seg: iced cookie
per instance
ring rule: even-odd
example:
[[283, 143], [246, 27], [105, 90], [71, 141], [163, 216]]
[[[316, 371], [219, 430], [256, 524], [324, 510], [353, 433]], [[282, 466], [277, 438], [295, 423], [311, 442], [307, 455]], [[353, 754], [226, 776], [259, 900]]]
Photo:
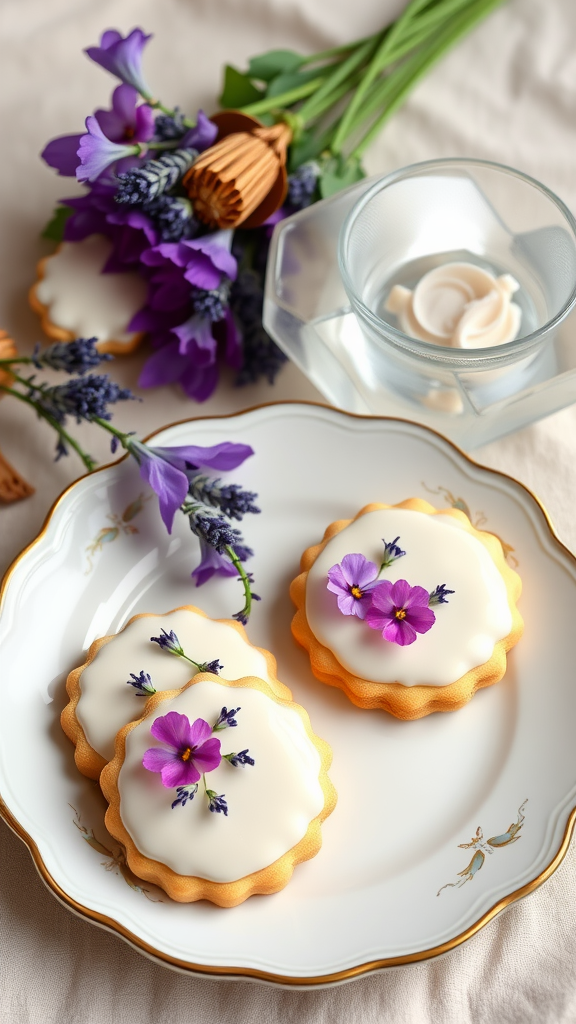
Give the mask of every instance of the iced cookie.
[[148, 700], [143, 718], [122, 728], [116, 739], [116, 754], [99, 777], [102, 790], [109, 804], [105, 826], [124, 848], [128, 865], [137, 876], [161, 887], [173, 899], [183, 903], [205, 899], [224, 907], [235, 906], [254, 894], [272, 894], [287, 885], [297, 864], [318, 854], [321, 846], [321, 823], [333, 810], [337, 797], [326, 773], [331, 761], [330, 746], [313, 734], [307, 714], [299, 705], [281, 696], [263, 679], [251, 676], [232, 681], [203, 672], [181, 689], [156, 694]]
[[493, 534], [475, 529], [462, 511], [450, 508], [438, 511], [421, 499], [410, 499], [394, 506], [370, 503], [354, 519], [335, 522], [328, 527], [321, 543], [307, 549], [301, 558], [302, 573], [291, 583], [291, 595], [297, 609], [291, 628], [297, 641], [308, 651], [314, 675], [323, 682], [342, 688], [352, 702], [363, 708], [381, 708], [402, 719], [415, 719], [436, 711], [452, 711], [466, 704], [477, 690], [500, 681], [506, 670], [507, 652], [520, 640], [524, 624], [516, 606], [521, 590], [520, 577], [506, 563], [500, 541]]
[[137, 347], [143, 336], [142, 332], [127, 331], [127, 326], [146, 301], [146, 282], [135, 272], [110, 273], [102, 272], [112, 251], [112, 243], [102, 235], [91, 235], [81, 241], [73, 243], [62, 242], [54, 254], [41, 260], [37, 267], [38, 281], [30, 288], [29, 301], [32, 309], [40, 316], [44, 332], [51, 338], [58, 341], [71, 341], [78, 337], [97, 337], [99, 351], [116, 354], [129, 353]]
[[[242, 626], [233, 620], [212, 620], [192, 605], [160, 615], [137, 615], [117, 634], [98, 639], [91, 645], [85, 662], [69, 674], [66, 686], [70, 701], [61, 715], [62, 727], [75, 746], [75, 759], [78, 769], [90, 778], [98, 779], [103, 767], [114, 756], [114, 739], [119, 729], [141, 716], [146, 699], [156, 691], [174, 690], [181, 687], [204, 666], [219, 662], [217, 670], [233, 678], [256, 675], [264, 679], [279, 696], [290, 700], [292, 692], [276, 678], [276, 661], [269, 652], [251, 645]], [[152, 636], [162, 640], [163, 631], [176, 637], [185, 656], [174, 655], [169, 645], [151, 641]]]

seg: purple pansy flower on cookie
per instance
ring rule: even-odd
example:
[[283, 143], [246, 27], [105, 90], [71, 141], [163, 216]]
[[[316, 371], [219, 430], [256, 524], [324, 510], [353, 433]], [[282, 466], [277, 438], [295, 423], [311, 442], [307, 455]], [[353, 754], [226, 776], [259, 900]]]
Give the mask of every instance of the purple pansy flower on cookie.
[[[167, 788], [176, 788], [176, 797], [171, 804], [172, 810], [178, 806], [183, 807], [197, 795], [199, 778], [204, 779], [204, 790], [210, 812], [229, 814], [225, 794], [219, 794], [207, 787], [205, 775], [220, 765], [224, 759], [234, 768], [254, 766], [255, 760], [251, 757], [248, 748], [222, 755], [220, 740], [213, 736], [214, 732], [237, 726], [236, 715], [241, 709], [223, 707], [213, 726], [199, 717], [191, 725], [187, 716], [173, 711], [154, 720], [150, 729], [152, 735], [167, 746], [149, 748], [145, 753], [142, 761], [143, 767], [152, 772], [161, 774], [162, 784]], [[159, 643], [161, 647], [185, 657], [175, 633], [163, 631], [163, 636], [151, 639]], [[211, 669], [212, 665], [196, 666], [201, 669]], [[133, 675], [135, 682], [130, 685], [138, 685], [137, 677]]]
[[187, 716], [173, 711], [154, 720], [150, 730], [152, 735], [167, 746], [161, 747], [154, 747], [147, 750], [143, 758], [143, 766], [150, 771], [160, 773], [163, 785], [168, 788], [190, 785], [199, 781], [202, 775], [217, 768], [221, 761], [220, 740], [212, 735], [212, 727], [203, 718], [196, 719], [191, 725]]
[[341, 562], [331, 567], [328, 572], [328, 580], [327, 589], [337, 595], [337, 601], [340, 612], [345, 615], [355, 615], [364, 620], [371, 603], [371, 593], [377, 585], [379, 570], [375, 563], [365, 558], [361, 553], [346, 554]]
[[381, 581], [372, 591], [370, 595], [371, 604], [364, 616], [369, 627], [380, 631], [384, 639], [402, 646], [412, 644], [417, 638], [417, 634], [426, 633], [433, 625], [436, 620], [435, 614], [429, 607], [429, 592], [419, 585], [412, 587], [407, 581], [401, 579], [393, 583], [387, 580]]

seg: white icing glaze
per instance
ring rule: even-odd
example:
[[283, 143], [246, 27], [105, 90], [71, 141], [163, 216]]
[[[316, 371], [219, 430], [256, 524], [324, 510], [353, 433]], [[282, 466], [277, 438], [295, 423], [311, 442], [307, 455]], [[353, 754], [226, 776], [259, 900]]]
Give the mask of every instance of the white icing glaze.
[[255, 761], [254, 767], [234, 768], [226, 762], [206, 775], [207, 787], [227, 797], [229, 815], [210, 813], [200, 780], [197, 796], [184, 807], [170, 808], [176, 792], [163, 786], [159, 774], [148, 772], [142, 765], [143, 754], [152, 746], [163, 746], [150, 735], [151, 718], [137, 725], [127, 737], [126, 757], [119, 775], [120, 809], [121, 819], [141, 853], [166, 865], [181, 875], [195, 876], [219, 882], [233, 881], [266, 867], [292, 848], [305, 834], [311, 820], [319, 814], [325, 801], [319, 780], [320, 758], [296, 710], [278, 705], [261, 692], [251, 688], [232, 689], [221, 683], [209, 681], [195, 684], [158, 708], [156, 718], [173, 710], [187, 715], [191, 722], [200, 717], [212, 724], [223, 706], [240, 706], [237, 726], [218, 733], [223, 754], [248, 748]]
[[52, 323], [81, 337], [97, 337], [100, 342], [115, 340], [129, 344], [136, 334], [126, 332], [126, 326], [146, 301], [146, 282], [135, 272], [102, 274], [101, 270], [112, 252], [112, 243], [102, 235], [92, 235], [79, 242], [62, 244], [58, 252], [44, 262], [44, 278], [36, 285], [36, 296], [41, 303], [49, 308], [49, 315]]
[[[486, 662], [492, 655], [495, 643], [510, 632], [512, 624], [505, 583], [486, 548], [453, 517], [394, 508], [366, 513], [332, 538], [318, 557], [309, 572], [306, 593], [306, 613], [309, 625], [318, 640], [333, 652], [340, 663], [353, 674], [374, 682], [399, 682], [405, 686], [420, 685], [445, 686], [455, 681], [471, 669]], [[338, 610], [336, 597], [326, 589], [328, 569], [349, 553], [359, 552], [379, 565], [382, 553], [382, 537], [388, 542], [400, 535], [400, 546], [408, 553], [383, 571], [381, 578], [391, 580], [406, 579], [412, 586], [419, 585], [431, 591], [440, 583], [455, 591], [446, 604], [435, 606], [436, 622], [427, 633], [419, 635], [414, 643], [404, 647], [385, 641], [380, 634], [355, 616], [344, 616]]]
[[138, 675], [142, 669], [149, 674], [157, 691], [180, 688], [196, 673], [194, 667], [184, 660], [161, 650], [158, 645], [150, 642], [150, 637], [159, 635], [162, 628], [176, 633], [185, 652], [199, 663], [219, 659], [229, 677], [235, 679], [254, 674], [275, 686], [269, 676], [265, 657], [253, 647], [230, 625], [210, 619], [191, 611], [183, 609], [162, 616], [146, 616], [135, 620], [107, 644], [101, 647], [94, 659], [83, 671], [80, 678], [81, 695], [76, 708], [76, 715], [91, 746], [108, 762], [114, 755], [115, 734], [127, 723], [141, 717], [146, 702], [127, 681], [132, 673]]
[[514, 339], [519, 332], [521, 313], [519, 306], [511, 301], [511, 296], [519, 287], [518, 282], [508, 273], [497, 278], [491, 273], [473, 264], [462, 262], [445, 264], [425, 274], [420, 280], [413, 291], [400, 285], [393, 286], [386, 301], [386, 309], [395, 314], [403, 331], [411, 337], [450, 347], [468, 348], [489, 347], [506, 343]]

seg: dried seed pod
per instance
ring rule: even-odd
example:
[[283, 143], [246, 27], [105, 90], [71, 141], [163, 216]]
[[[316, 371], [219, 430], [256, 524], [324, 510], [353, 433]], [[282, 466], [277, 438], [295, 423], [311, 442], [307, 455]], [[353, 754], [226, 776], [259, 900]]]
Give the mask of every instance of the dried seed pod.
[[196, 217], [211, 227], [232, 228], [241, 225], [255, 227], [264, 222], [283, 202], [287, 189], [287, 179], [285, 167], [287, 147], [293, 135], [288, 124], [280, 123], [267, 128], [255, 119], [235, 111], [226, 111], [211, 118], [219, 127], [219, 141], [203, 152], [182, 180], [193, 204]]

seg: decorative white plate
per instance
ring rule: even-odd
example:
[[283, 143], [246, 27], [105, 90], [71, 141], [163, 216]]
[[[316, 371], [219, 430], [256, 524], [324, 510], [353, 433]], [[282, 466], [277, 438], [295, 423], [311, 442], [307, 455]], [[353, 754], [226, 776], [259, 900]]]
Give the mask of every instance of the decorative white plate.
[[[164, 429], [155, 439], [163, 445], [210, 444], [229, 439], [251, 443], [257, 454], [229, 478], [257, 491], [263, 514], [244, 520], [245, 536], [256, 552], [252, 565], [261, 599], [248, 626], [250, 639], [277, 655], [279, 675], [309, 712], [315, 731], [331, 743], [335, 755], [331, 775], [340, 799], [324, 827], [321, 854], [296, 870], [289, 887], [273, 897], [254, 897], [230, 911], [207, 904], [179, 905], [133, 878], [103, 826], [104, 803], [97, 786], [76, 773], [71, 746], [59, 728], [66, 676], [95, 637], [117, 631], [137, 611], [164, 612], [183, 603], [196, 603], [213, 616], [228, 617], [242, 604], [241, 588], [235, 580], [217, 580], [196, 591], [188, 578], [198, 552], [183, 517], [169, 538], [134, 466], [125, 461], [79, 480], [60, 497], [41, 535], [16, 561], [6, 577], [0, 621], [2, 652], [0, 739], [0, 790], [3, 816], [28, 846], [49, 888], [74, 911], [116, 932], [159, 962], [188, 971], [229, 977], [248, 976], [287, 985], [312, 986], [346, 980], [369, 971], [438, 955], [465, 940], [507, 904], [531, 891], [553, 872], [567, 849], [576, 809], [576, 701], [575, 558], [559, 543], [539, 502], [515, 480], [477, 465], [438, 435], [409, 422], [352, 416], [325, 407], [296, 403], [264, 406], [232, 417], [193, 420]], [[473, 523], [498, 533], [525, 583], [520, 605], [527, 629], [502, 682], [478, 693], [464, 709], [408, 723], [354, 707], [343, 694], [314, 680], [306, 656], [291, 639], [288, 583], [297, 574], [301, 551], [320, 539], [328, 522], [350, 516], [369, 501], [397, 502], [409, 496], [423, 497], [440, 507], [453, 503], [469, 511]]]

